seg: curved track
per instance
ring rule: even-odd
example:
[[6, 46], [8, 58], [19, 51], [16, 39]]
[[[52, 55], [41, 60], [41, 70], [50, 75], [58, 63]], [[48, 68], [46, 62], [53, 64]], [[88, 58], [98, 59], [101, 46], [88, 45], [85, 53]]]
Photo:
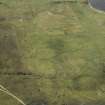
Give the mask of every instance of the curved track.
[[23, 105], [28, 105], [26, 104], [19, 98], [13, 94], [7, 89], [2, 85], [0, 83], [0, 91], [1, 91], [10, 96], [16, 100]]

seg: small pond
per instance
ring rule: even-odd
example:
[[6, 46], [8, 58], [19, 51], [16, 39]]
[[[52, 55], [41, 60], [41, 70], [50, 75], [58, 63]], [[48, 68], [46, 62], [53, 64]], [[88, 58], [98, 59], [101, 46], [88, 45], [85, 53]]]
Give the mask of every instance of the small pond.
[[91, 6], [96, 9], [101, 11], [105, 11], [105, 0], [88, 0], [88, 1], [90, 5]]

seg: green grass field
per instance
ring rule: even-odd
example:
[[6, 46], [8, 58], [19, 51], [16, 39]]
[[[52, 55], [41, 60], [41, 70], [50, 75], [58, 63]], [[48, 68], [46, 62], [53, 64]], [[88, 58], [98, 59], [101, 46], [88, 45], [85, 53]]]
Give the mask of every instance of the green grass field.
[[[71, 2], [71, 0], [64, 2], [63, 0], [59, 0], [59, 2], [52, 0], [0, 0], [0, 83], [15, 95], [24, 101], [28, 105], [105, 105], [105, 14], [103, 14], [93, 11], [84, 0], [79, 0], [76, 2]], [[0, 91], [0, 105], [22, 105], [11, 97], [4, 93]], [[18, 75], [24, 72], [26, 74], [32, 74], [30, 75]]]

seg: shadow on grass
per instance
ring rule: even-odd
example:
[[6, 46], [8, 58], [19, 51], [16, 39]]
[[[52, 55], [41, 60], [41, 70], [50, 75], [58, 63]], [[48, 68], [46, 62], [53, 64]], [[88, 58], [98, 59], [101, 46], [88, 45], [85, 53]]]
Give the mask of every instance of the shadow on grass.
[[10, 24], [5, 23], [3, 24], [4, 23], [0, 24], [0, 72], [16, 72], [20, 71], [21, 68], [22, 70], [22, 65], [20, 53], [21, 53], [19, 50], [17, 43], [16, 35], [16, 31], [14, 27]]

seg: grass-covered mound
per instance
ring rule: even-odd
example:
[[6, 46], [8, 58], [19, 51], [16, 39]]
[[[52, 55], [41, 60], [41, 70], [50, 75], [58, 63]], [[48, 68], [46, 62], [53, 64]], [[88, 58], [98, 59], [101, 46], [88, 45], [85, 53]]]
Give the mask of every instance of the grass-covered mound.
[[[105, 15], [97, 13], [90, 9], [90, 8], [85, 0], [76, 1], [52, 0], [0, 0], [0, 84], [4, 85], [10, 91], [21, 99], [28, 105], [90, 105], [104, 105], [105, 103], [104, 99], [105, 99], [105, 45]], [[8, 101], [13, 105], [16, 101], [16, 105], [20, 104], [15, 100], [12, 100], [9, 96], [9, 100], [7, 100], [8, 96], [0, 91], [0, 104], [8, 105]]]

